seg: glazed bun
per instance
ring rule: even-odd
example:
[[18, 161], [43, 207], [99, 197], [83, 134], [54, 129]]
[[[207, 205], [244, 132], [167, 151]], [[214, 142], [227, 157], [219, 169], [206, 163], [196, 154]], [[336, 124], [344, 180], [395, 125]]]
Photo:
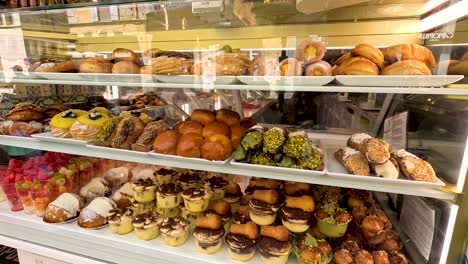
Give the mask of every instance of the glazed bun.
[[231, 144], [233, 149], [236, 149], [239, 145], [244, 134], [245, 130], [241, 125], [230, 126], [231, 136]]
[[219, 134], [224, 135], [227, 137], [230, 137], [230, 128], [226, 125], [223, 123], [218, 121], [214, 121], [206, 125], [203, 129], [203, 130], [202, 134], [204, 138], [207, 138], [213, 135]]
[[328, 62], [324, 61], [319, 61], [308, 65], [305, 69], [304, 74], [306, 76], [328, 76], [332, 75], [332, 68]]
[[182, 135], [188, 133], [194, 133], [202, 135], [203, 127], [199, 122], [193, 121], [184, 121], [179, 123], [178, 123], [175, 128], [177, 132], [181, 134]]
[[116, 62], [121, 61], [134, 62], [138, 59], [136, 54], [132, 51], [128, 49], [120, 48], [118, 48], [114, 50], [111, 57], [111, 60], [118, 61]]
[[237, 112], [227, 109], [221, 109], [216, 112], [216, 120], [221, 122], [227, 125], [228, 126], [232, 126], [239, 125], [241, 121], [241, 117], [240, 116]]
[[276, 71], [276, 75], [279, 76], [301, 76], [302, 74], [302, 63], [298, 60], [294, 58], [287, 58], [280, 62], [280, 63], [277, 67]]
[[161, 132], [156, 138], [153, 145], [153, 150], [157, 153], [173, 155], [175, 155], [177, 146], [178, 136], [177, 132], [173, 130], [168, 130]]
[[362, 57], [353, 57], [345, 61], [340, 65], [334, 69], [334, 75], [377, 75], [379, 74], [379, 70], [378, 68], [373, 62], [366, 58]]
[[89, 58], [81, 61], [79, 67], [79, 72], [84, 73], [111, 73], [112, 71], [112, 67], [113, 67], [112, 63], [108, 60], [100, 58]]
[[315, 40], [311, 38], [308, 38], [301, 42], [298, 46], [296, 50], [296, 59], [303, 62], [307, 63], [311, 63], [316, 62], [322, 59], [324, 56], [326, 52], [326, 48], [325, 43], [319, 40]]
[[384, 75], [431, 75], [431, 71], [430, 70], [425, 63], [415, 60], [406, 60], [402, 61], [399, 61], [392, 64], [388, 66], [383, 69], [381, 74]]
[[201, 157], [205, 159], [212, 160], [226, 160], [232, 153], [232, 148], [230, 139], [224, 135], [216, 134], [218, 135], [213, 135], [205, 139], [202, 144], [202, 150]]
[[203, 142], [203, 139], [201, 135], [196, 133], [188, 133], [181, 135], [178, 141], [177, 146], [176, 153], [178, 156], [194, 158], [200, 158], [201, 154], [201, 146]]
[[195, 121], [200, 123], [205, 126], [206, 125], [211, 122], [215, 121], [216, 117], [214, 112], [210, 110], [204, 109], [196, 109], [192, 112], [191, 119], [193, 121]]
[[115, 63], [112, 68], [112, 73], [119, 74], [138, 74], [140, 73], [140, 69], [135, 63], [127, 61], [122, 61]]
[[355, 47], [355, 48], [351, 50], [352, 54], [356, 56], [360, 56], [368, 59], [378, 66], [381, 69], [383, 67], [384, 61], [384, 56], [382, 52], [377, 48], [369, 44], [360, 44], [356, 46]]

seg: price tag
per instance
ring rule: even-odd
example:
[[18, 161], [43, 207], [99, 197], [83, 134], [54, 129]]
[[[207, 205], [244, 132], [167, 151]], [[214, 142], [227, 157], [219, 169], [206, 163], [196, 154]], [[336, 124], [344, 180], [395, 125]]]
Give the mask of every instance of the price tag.
[[383, 137], [385, 141], [386, 141], [392, 146], [397, 149], [406, 148], [407, 123], [408, 117], [408, 112], [404, 112], [393, 116], [386, 119], [384, 125], [384, 133]]
[[223, 10], [223, 1], [221, 0], [212, 0], [208, 1], [202, 1], [192, 2], [192, 13], [199, 13], [218, 12], [222, 12]]

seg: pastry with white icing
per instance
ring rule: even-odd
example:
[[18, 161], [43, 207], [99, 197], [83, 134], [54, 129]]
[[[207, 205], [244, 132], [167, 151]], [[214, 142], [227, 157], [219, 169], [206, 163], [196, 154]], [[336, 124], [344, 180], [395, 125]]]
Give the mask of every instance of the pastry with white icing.
[[117, 207], [115, 203], [110, 199], [106, 197], [97, 197], [88, 204], [81, 212], [78, 219], [78, 225], [85, 228], [95, 228], [100, 227], [107, 224], [107, 217], [109, 212]]
[[78, 195], [70, 193], [63, 193], [56, 199], [48, 205], [44, 218], [45, 221], [51, 223], [59, 223], [64, 222], [73, 218], [77, 216], [81, 210], [83, 206], [83, 201]]

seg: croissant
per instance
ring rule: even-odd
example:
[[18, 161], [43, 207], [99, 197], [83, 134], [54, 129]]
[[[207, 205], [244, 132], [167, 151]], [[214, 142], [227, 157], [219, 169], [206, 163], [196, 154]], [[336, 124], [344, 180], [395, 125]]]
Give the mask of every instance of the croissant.
[[374, 63], [381, 69], [383, 65], [384, 61], [384, 56], [382, 52], [377, 48], [369, 44], [359, 44], [351, 51], [353, 55], [361, 56], [366, 58], [370, 60]]
[[379, 70], [377, 66], [371, 61], [370, 60], [363, 57], [352, 57], [344, 62], [333, 70], [333, 74], [336, 75], [377, 75], [379, 74]]
[[431, 69], [436, 67], [435, 58], [430, 50], [422, 46], [415, 44], [400, 44], [398, 45], [392, 46], [382, 49], [382, 52], [384, 56], [385, 60], [391, 63], [398, 61], [409, 60], [417, 60], [423, 62]]
[[383, 75], [431, 75], [431, 72], [429, 68], [423, 63], [419, 61], [415, 60], [407, 60], [403, 61], [400, 61], [392, 64], [384, 68], [381, 73]]

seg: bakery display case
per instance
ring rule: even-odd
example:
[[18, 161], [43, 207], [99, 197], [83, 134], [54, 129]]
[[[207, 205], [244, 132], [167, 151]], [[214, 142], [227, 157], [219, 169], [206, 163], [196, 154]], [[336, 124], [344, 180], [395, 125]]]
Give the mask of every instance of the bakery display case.
[[176, 1], [116, 1], [66, 2], [7, 1], [0, 11], [0, 150], [0, 244], [19, 248], [25, 263], [43, 261], [41, 255], [66, 263], [237, 263], [243, 261], [250, 263], [462, 263], [468, 242], [464, 228], [468, 223], [465, 177], [468, 165], [468, 89], [466, 76], [468, 69], [467, 1], [332, 0], [324, 1], [290, 0], [247, 1], [241, 0]]

